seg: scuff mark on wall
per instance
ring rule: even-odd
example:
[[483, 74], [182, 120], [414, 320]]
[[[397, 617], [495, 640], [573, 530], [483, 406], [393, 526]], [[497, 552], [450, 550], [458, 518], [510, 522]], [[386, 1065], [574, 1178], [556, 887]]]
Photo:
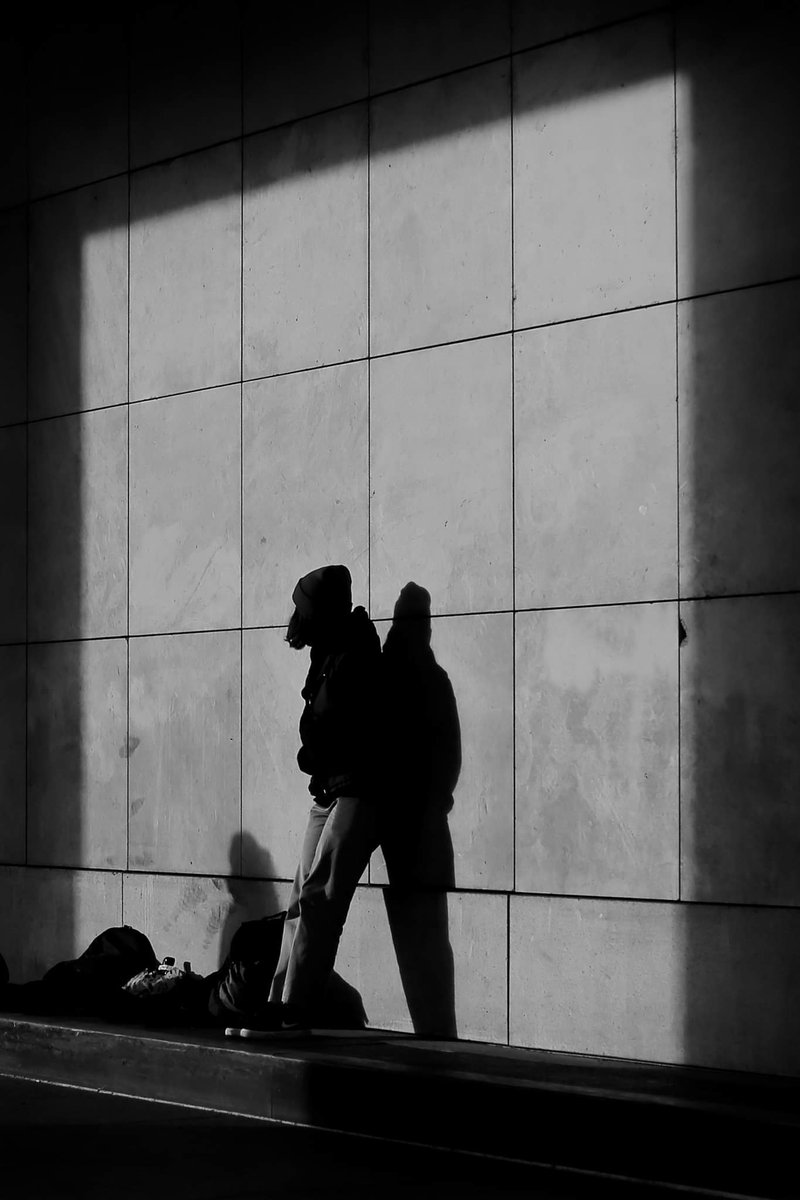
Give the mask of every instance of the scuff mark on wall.
[[128, 735], [125, 740], [119, 751], [120, 758], [130, 758], [140, 744], [140, 739], [134, 735]]

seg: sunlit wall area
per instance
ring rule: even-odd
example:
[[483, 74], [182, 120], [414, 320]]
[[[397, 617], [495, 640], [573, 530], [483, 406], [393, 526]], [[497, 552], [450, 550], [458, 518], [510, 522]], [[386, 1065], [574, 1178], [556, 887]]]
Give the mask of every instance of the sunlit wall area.
[[800, 987], [798, 673], [797, 292], [800, 285], [793, 6], [659, 5], [645, 1], [364, 3], [337, 5], [143, 5], [125, 26], [94, 15], [26, 35], [27, 120], [3, 111], [9, 146], [27, 124], [29, 154], [2, 193], [0, 504], [4, 562], [0, 608], [1, 797], [0, 948], [18, 979], [78, 951], [102, 928], [125, 921], [146, 931], [157, 951], [214, 970], [238, 922], [285, 905], [310, 799], [295, 759], [305, 660], [283, 642], [295, 579], [325, 561], [346, 562], [406, 689], [407, 726], [419, 735], [404, 804], [387, 815], [392, 833], [359, 886], [336, 965], [376, 1026], [551, 1049], [787, 1073], [800, 1071], [800, 1043], [788, 1000]]

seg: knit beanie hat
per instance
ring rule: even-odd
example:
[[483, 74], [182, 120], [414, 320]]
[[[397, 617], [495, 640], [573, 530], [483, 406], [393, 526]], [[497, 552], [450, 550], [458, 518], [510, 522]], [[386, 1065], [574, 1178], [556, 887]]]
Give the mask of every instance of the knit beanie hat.
[[292, 594], [292, 599], [300, 615], [308, 618], [321, 615], [332, 616], [342, 615], [349, 612], [352, 604], [351, 589], [351, 574], [345, 565], [329, 565], [314, 570], [299, 580]]

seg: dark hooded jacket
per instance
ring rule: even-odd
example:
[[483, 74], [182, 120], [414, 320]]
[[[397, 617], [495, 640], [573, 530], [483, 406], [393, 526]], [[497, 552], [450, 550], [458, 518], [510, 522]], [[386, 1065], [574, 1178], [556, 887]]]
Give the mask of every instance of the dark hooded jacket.
[[302, 693], [306, 705], [300, 720], [301, 748], [297, 757], [299, 768], [312, 777], [308, 789], [319, 803], [329, 804], [339, 795], [371, 797], [376, 791], [376, 714], [379, 707], [381, 652], [379, 637], [364, 608], [358, 606], [345, 618], [342, 634], [333, 645], [312, 647], [310, 666]]

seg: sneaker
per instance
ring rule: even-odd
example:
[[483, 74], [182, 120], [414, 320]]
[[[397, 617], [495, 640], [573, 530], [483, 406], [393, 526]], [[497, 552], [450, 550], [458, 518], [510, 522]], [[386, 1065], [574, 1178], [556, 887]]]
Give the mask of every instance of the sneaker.
[[253, 1026], [240, 1028], [237, 1035], [243, 1039], [254, 1040], [264, 1040], [281, 1039], [286, 1037], [307, 1035], [310, 1031], [307, 1025], [283, 1024], [279, 1027], [270, 1029]]
[[227, 1027], [225, 1031], [226, 1036], [239, 1037], [250, 1040], [267, 1040], [277, 1037], [306, 1034], [310, 1032], [310, 1026], [303, 1013], [296, 1006], [281, 1004], [270, 1004], [266, 1012], [262, 1013], [259, 1019], [242, 1026]]
[[225, 1032], [225, 1037], [236, 1037], [245, 1036], [244, 1030], [251, 1028], [263, 1030], [265, 1034], [270, 1031], [280, 1031], [283, 1015], [283, 1005], [269, 1001], [267, 1004], [244, 1012], [230, 1011], [228, 1019], [238, 1020], [237, 1024], [226, 1025]]

